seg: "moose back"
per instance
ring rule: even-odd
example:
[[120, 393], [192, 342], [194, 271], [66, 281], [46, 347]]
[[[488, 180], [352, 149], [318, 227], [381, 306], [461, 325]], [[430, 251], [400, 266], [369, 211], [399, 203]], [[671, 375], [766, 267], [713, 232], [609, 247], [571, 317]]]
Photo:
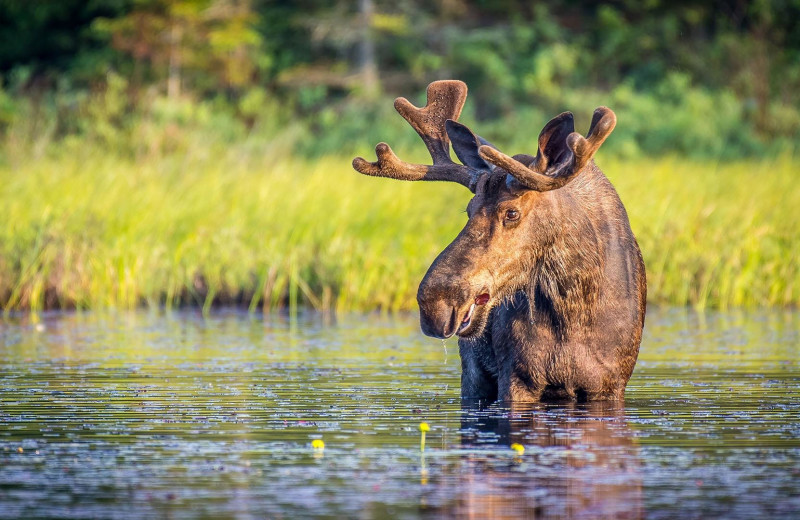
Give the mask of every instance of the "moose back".
[[[546, 124], [539, 135], [537, 155], [520, 154], [510, 157], [457, 121], [467, 95], [467, 86], [459, 81], [438, 81], [428, 85], [426, 106], [419, 110], [403, 97], [395, 100], [395, 108], [419, 134], [432, 156], [432, 165], [410, 164], [399, 159], [385, 142], [376, 145], [377, 162], [354, 158], [353, 167], [362, 174], [404, 180], [433, 180], [458, 182], [475, 194], [467, 206], [468, 222], [456, 238], [434, 261], [420, 285], [417, 296], [423, 333], [443, 339], [457, 334], [462, 365], [462, 399], [483, 401], [598, 400], [621, 400], [637, 359], [643, 329], [646, 303], [645, 267], [625, 210], [614, 188], [592, 158], [616, 125], [616, 115], [605, 106], [595, 110], [587, 137], [575, 132], [572, 113], [562, 113]], [[450, 142], [461, 164], [450, 158]]]

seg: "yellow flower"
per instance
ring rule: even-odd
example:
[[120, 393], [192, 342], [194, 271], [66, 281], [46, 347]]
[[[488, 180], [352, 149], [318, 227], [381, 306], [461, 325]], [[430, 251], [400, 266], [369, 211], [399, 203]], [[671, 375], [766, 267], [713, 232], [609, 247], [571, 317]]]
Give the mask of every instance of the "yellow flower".
[[524, 446], [518, 443], [514, 443], [509, 447], [519, 455], [523, 454], [525, 450]]
[[419, 425], [419, 431], [424, 433], [430, 431], [430, 429], [429, 425], [425, 422], [421, 422]]
[[324, 442], [320, 439], [314, 439], [312, 442], [312, 448], [316, 450], [323, 450], [325, 446]]

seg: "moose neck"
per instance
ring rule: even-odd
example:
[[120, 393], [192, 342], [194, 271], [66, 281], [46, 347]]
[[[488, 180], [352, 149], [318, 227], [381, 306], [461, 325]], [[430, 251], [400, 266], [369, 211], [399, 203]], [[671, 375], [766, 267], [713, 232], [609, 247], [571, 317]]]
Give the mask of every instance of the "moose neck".
[[557, 337], [566, 338], [574, 330], [592, 323], [600, 290], [603, 260], [603, 246], [589, 216], [577, 199], [571, 196], [568, 189], [559, 191], [556, 207], [558, 213], [553, 221], [556, 232], [550, 245], [541, 250], [531, 273], [527, 290], [531, 312], [548, 316]]

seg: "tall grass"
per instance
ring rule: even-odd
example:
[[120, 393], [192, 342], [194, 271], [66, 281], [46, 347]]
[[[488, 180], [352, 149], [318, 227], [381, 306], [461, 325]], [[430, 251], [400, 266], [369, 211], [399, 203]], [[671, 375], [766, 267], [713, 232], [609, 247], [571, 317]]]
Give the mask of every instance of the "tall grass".
[[[469, 192], [458, 185], [401, 182], [363, 177], [351, 169], [349, 156], [306, 161], [284, 156], [272, 149], [196, 147], [186, 153], [127, 158], [97, 147], [74, 144], [25, 160], [10, 160], [0, 167], [0, 201], [5, 217], [0, 224], [0, 303], [5, 310], [59, 307], [96, 308], [148, 305], [209, 305], [236, 302], [254, 309], [304, 305], [325, 309], [414, 309], [416, 288], [432, 259], [463, 227]], [[601, 154], [599, 161], [625, 202], [647, 263], [650, 302], [707, 307], [800, 304], [800, 190], [796, 186], [797, 161], [788, 158], [734, 163], [688, 162], [678, 159], [616, 161]]]
[[647, 267], [649, 300], [658, 303], [724, 308], [735, 306], [797, 305], [800, 301], [800, 191], [797, 175], [800, 164], [785, 156], [779, 159], [761, 161], [719, 162], [687, 162], [678, 158], [626, 164], [607, 160], [603, 165], [627, 206], [633, 229], [641, 246]]

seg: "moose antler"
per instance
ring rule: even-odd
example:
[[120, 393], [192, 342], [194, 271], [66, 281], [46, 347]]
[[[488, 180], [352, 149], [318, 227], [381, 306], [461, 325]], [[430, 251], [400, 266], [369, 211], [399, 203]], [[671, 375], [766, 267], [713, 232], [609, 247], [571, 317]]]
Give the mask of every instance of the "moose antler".
[[352, 163], [355, 170], [366, 175], [406, 180], [450, 181], [459, 183], [469, 188], [471, 179], [469, 167], [457, 164], [451, 160], [449, 152], [449, 139], [444, 125], [447, 120], [457, 120], [466, 99], [467, 87], [463, 82], [454, 80], [432, 82], [427, 89], [427, 105], [423, 108], [417, 108], [406, 99], [401, 97], [396, 99], [394, 105], [396, 110], [415, 130], [423, 140], [433, 160], [433, 165], [427, 165], [407, 163], [398, 158], [386, 143], [379, 143], [376, 147], [377, 162], [369, 162], [360, 157], [355, 158]]
[[[533, 190], [543, 192], [559, 188], [570, 182], [589, 162], [616, 125], [616, 116], [608, 107], [599, 107], [594, 112], [587, 138], [574, 131], [565, 137], [566, 145], [569, 149], [559, 154], [558, 150], [564, 142], [552, 142], [563, 139], [564, 128], [572, 128], [572, 113], [562, 113], [545, 126], [539, 137], [537, 156], [529, 166], [518, 160], [521, 156], [510, 157], [489, 146], [481, 146], [478, 151], [483, 159], [505, 170], [526, 187]], [[554, 148], [556, 152], [548, 155], [545, 151]]]

